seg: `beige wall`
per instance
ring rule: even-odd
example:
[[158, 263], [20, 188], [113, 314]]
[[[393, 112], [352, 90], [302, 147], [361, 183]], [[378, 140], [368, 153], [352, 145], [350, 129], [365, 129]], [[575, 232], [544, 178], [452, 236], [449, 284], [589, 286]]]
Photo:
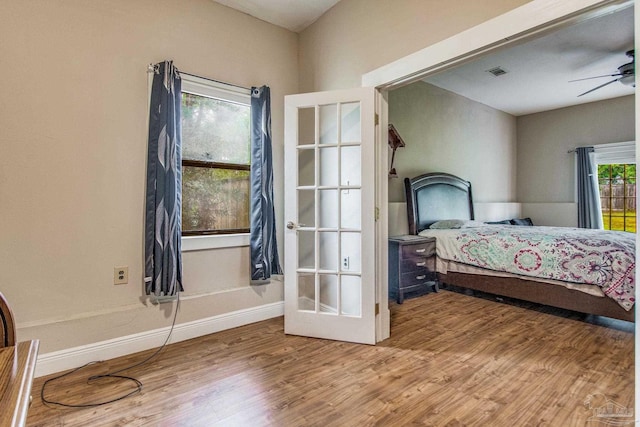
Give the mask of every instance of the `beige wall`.
[[635, 140], [635, 118], [634, 95], [596, 102], [518, 117], [517, 122], [517, 200], [524, 203], [576, 203], [575, 162], [575, 153], [567, 153], [575, 147]]
[[419, 82], [389, 92], [389, 122], [394, 125], [406, 143], [406, 147], [397, 149], [394, 165], [400, 178], [389, 179], [389, 202], [401, 202], [405, 199], [403, 181], [405, 177], [414, 177], [427, 172], [447, 172], [471, 181], [475, 202], [516, 202], [516, 117], [426, 83]]
[[523, 116], [517, 118], [421, 81], [389, 93], [389, 120], [399, 131], [408, 146], [397, 150], [394, 165], [400, 178], [389, 179], [389, 202], [404, 202], [403, 178], [438, 171], [451, 173], [472, 181], [475, 202], [518, 202], [522, 205], [521, 216], [531, 216], [537, 225], [577, 226], [575, 191], [575, 154], [566, 152], [580, 146], [634, 140], [634, 96], [629, 96]]
[[[521, 5], [529, 0], [489, 0], [481, 2], [432, 0], [343, 0], [299, 36], [207, 0], [105, 0], [89, 2], [84, 0], [11, 0], [3, 2], [0, 51], [3, 61], [4, 94], [0, 103], [0, 222], [1, 290], [12, 303], [18, 323], [20, 339], [41, 338], [41, 354], [169, 325], [172, 313], [165, 307], [148, 307], [141, 302], [143, 265], [142, 228], [146, 146], [147, 94], [147, 64], [171, 58], [181, 70], [239, 85], [268, 84], [272, 90], [276, 216], [281, 225], [283, 208], [283, 96], [290, 93], [359, 86], [362, 74]], [[184, 253], [185, 298], [177, 322], [181, 323], [282, 300], [282, 283], [256, 288], [248, 288], [248, 250], [244, 248]], [[130, 284], [121, 287], [112, 285], [113, 267], [129, 265]], [[493, 198], [478, 188], [479, 197]], [[505, 187], [501, 194], [511, 194], [513, 190]]]
[[[147, 307], [141, 302], [143, 267], [143, 212], [148, 105], [147, 64], [171, 58], [183, 71], [243, 86], [267, 84], [271, 86], [276, 200], [276, 218], [282, 223], [283, 201], [283, 95], [298, 92], [298, 35], [206, 0], [28, 0], [3, 1], [0, 51], [4, 90], [0, 103], [0, 219], [0, 254], [3, 266], [0, 270], [0, 289], [10, 301], [17, 319], [19, 339], [40, 338], [43, 353], [170, 325], [171, 316], [164, 307]], [[184, 282], [186, 290], [177, 322], [181, 323], [282, 300], [282, 282], [256, 288], [248, 288], [248, 248], [184, 253]], [[129, 285], [113, 286], [113, 267], [129, 265]]]
[[360, 0], [342, 0], [312, 25], [300, 34], [300, 88], [302, 92], [349, 88], [361, 86], [361, 78], [363, 74], [428, 46], [524, 4], [530, 0], [486, 0], [480, 1], [458, 0]]

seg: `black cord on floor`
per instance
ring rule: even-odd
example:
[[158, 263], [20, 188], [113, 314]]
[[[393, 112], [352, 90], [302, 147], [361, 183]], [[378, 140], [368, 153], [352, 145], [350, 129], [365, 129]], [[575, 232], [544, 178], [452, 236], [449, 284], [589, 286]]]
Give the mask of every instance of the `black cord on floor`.
[[75, 404], [52, 400], [45, 398], [45, 389], [47, 385], [55, 381], [75, 373], [86, 367], [103, 361], [92, 361], [61, 375], [49, 379], [44, 382], [40, 393], [42, 402], [47, 406], [52, 405], [71, 408], [83, 408], [96, 407], [116, 402], [142, 392], [143, 383], [136, 378], [119, 374], [125, 371], [144, 365], [155, 357], [166, 347], [174, 329], [178, 312], [180, 305], [180, 294], [178, 291], [177, 296], [177, 303], [171, 327], [169, 332], [163, 344], [152, 354], [141, 362], [126, 367], [115, 371], [104, 374], [91, 376], [87, 380], [87, 384], [91, 384], [93, 381], [105, 378], [111, 378], [120, 379], [132, 382], [135, 384], [136, 389], [130, 392], [110, 400], [96, 403], [83, 403]]

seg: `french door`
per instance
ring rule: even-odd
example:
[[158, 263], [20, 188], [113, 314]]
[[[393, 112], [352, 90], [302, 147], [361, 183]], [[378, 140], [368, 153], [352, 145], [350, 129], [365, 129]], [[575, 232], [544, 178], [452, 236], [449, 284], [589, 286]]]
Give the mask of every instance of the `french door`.
[[376, 344], [375, 308], [376, 304], [375, 251], [375, 88], [358, 88], [346, 90], [285, 96], [285, 295], [285, 333], [290, 334], [370, 344]]

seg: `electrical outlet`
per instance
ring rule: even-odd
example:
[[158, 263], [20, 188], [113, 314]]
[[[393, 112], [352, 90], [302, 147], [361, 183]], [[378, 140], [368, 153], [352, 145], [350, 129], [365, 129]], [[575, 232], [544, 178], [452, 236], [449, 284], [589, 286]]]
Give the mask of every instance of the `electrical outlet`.
[[114, 270], [114, 285], [127, 284], [128, 282], [128, 269], [127, 265], [122, 267], [115, 267]]
[[342, 265], [344, 270], [349, 270], [349, 267], [350, 261], [348, 256], [344, 256], [343, 259]]

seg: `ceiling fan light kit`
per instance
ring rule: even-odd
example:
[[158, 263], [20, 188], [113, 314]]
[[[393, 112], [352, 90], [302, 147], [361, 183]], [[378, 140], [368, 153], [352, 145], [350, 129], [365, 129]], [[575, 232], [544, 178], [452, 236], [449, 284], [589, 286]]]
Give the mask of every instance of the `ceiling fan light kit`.
[[575, 81], [590, 79], [594, 78], [611, 77], [618, 77], [613, 80], [607, 82], [577, 96], [579, 97], [588, 94], [597, 90], [603, 87], [615, 82], [619, 82], [627, 86], [635, 87], [635, 57], [633, 49], [626, 52], [626, 55], [632, 59], [631, 62], [621, 65], [618, 69], [618, 73], [614, 74], [593, 77], [584, 79], [574, 80]]
[[631, 76], [625, 76], [619, 79], [620, 83], [624, 84], [625, 85], [635, 87], [635, 76], [633, 75], [629, 75]]

